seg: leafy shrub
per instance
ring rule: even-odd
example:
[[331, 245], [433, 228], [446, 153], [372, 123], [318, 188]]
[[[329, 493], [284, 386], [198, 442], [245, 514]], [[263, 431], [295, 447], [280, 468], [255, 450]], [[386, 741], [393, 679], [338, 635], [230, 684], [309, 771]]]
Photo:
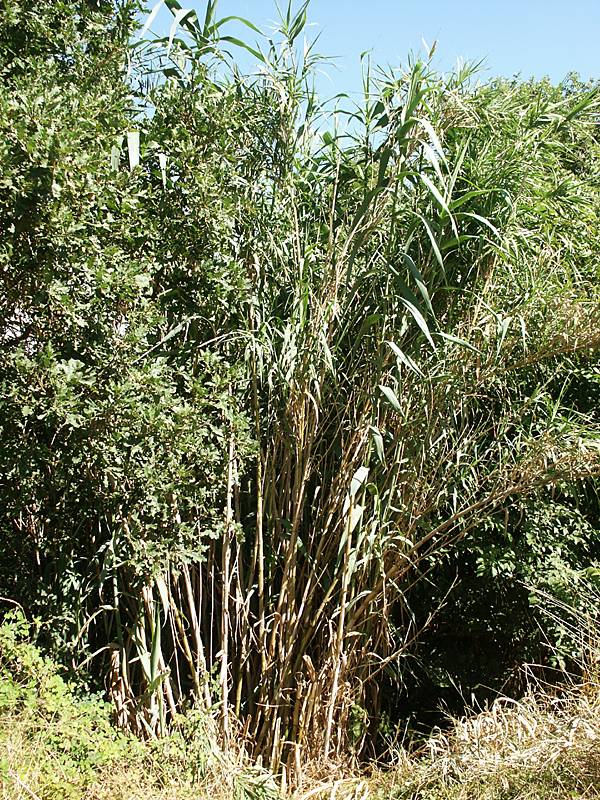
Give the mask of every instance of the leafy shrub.
[[19, 781], [32, 770], [41, 794], [53, 798], [78, 798], [97, 777], [99, 770], [127, 759], [138, 760], [142, 753], [141, 745], [130, 736], [115, 729], [110, 720], [111, 712], [110, 705], [98, 699], [79, 699], [72, 688], [59, 675], [55, 664], [41, 654], [28, 640], [30, 627], [19, 612], [6, 614], [0, 629], [0, 746], [3, 752], [5, 777], [19, 789]]

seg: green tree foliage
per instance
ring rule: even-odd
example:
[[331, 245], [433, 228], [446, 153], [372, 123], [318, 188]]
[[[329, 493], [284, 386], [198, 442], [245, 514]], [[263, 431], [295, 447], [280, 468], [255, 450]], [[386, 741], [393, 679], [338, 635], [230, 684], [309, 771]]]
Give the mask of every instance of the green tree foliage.
[[[128, 169], [122, 143], [134, 121], [125, 69], [135, 4], [9, 3], [2, 13], [2, 131], [1, 270], [1, 379], [3, 590], [44, 611], [49, 634], [58, 643], [74, 642], [98, 607], [120, 605], [119, 597], [171, 563], [200, 557], [207, 539], [220, 534], [224, 501], [222, 474], [226, 471], [230, 437], [247, 440], [235, 397], [234, 366], [216, 353], [181, 350], [171, 359], [169, 345], [193, 326], [211, 338], [220, 333], [219, 306], [234, 307], [243, 275], [226, 252], [216, 261], [217, 241], [226, 248], [227, 212], [212, 208], [194, 243], [180, 221], [193, 212], [182, 184], [177, 215], [152, 169]], [[123, 635], [111, 627], [99, 634], [99, 646]], [[208, 166], [198, 182], [214, 186], [215, 178]], [[198, 186], [193, 202], [204, 203]]]

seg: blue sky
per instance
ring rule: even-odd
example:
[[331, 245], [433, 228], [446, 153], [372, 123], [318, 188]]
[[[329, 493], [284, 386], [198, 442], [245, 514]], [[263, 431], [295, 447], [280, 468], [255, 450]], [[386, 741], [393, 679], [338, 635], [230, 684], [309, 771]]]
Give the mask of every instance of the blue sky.
[[[370, 0], [366, 1], [312, 0], [309, 7], [310, 35], [321, 34], [318, 47], [319, 52], [336, 57], [335, 66], [328, 65], [318, 82], [321, 94], [352, 93], [360, 91], [360, 52], [372, 49], [374, 62], [396, 67], [405, 62], [408, 53], [422, 50], [422, 42], [438, 42], [434, 63], [442, 70], [451, 69], [458, 59], [485, 60], [482, 77], [496, 75], [511, 76], [519, 73], [524, 77], [547, 75], [557, 83], [571, 70], [579, 72], [583, 78], [600, 78], [600, 0], [435, 0]], [[234, 14], [249, 18], [259, 27], [268, 30], [276, 16], [275, 0], [219, 0], [218, 17]], [[205, 0], [180, 0], [183, 6], [196, 8], [200, 15], [205, 8]], [[163, 10], [152, 27], [163, 31], [169, 15]], [[245, 30], [243, 37], [250, 42], [255, 35]], [[238, 31], [231, 27], [229, 32], [235, 35]]]

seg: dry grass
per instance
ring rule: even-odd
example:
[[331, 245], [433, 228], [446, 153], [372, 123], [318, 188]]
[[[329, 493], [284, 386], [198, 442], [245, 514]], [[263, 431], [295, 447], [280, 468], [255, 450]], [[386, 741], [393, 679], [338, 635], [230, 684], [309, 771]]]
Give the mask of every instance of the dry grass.
[[489, 709], [476, 715], [453, 720], [450, 729], [432, 736], [418, 753], [397, 752], [397, 765], [393, 769], [378, 773], [367, 780], [363, 777], [325, 782], [302, 793], [298, 800], [326, 797], [330, 800], [393, 798], [397, 800], [537, 800], [559, 800], [600, 797], [600, 683], [589, 678], [584, 684], [570, 687], [559, 695], [544, 692], [540, 686], [519, 702], [501, 698]]

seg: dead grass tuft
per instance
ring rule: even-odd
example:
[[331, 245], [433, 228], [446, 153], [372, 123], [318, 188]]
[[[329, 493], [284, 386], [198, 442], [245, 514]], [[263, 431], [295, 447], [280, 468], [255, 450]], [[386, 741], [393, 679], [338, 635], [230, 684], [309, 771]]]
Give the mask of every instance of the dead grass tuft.
[[412, 755], [405, 751], [398, 751], [396, 768], [375, 774], [369, 781], [359, 777], [325, 782], [298, 795], [298, 800], [378, 800], [383, 797], [398, 800], [568, 800], [600, 797], [600, 682], [589, 679], [581, 685], [572, 685], [558, 696], [537, 686], [520, 702], [504, 698], [497, 700], [487, 711], [452, 721], [449, 730], [432, 735], [420, 751]]

